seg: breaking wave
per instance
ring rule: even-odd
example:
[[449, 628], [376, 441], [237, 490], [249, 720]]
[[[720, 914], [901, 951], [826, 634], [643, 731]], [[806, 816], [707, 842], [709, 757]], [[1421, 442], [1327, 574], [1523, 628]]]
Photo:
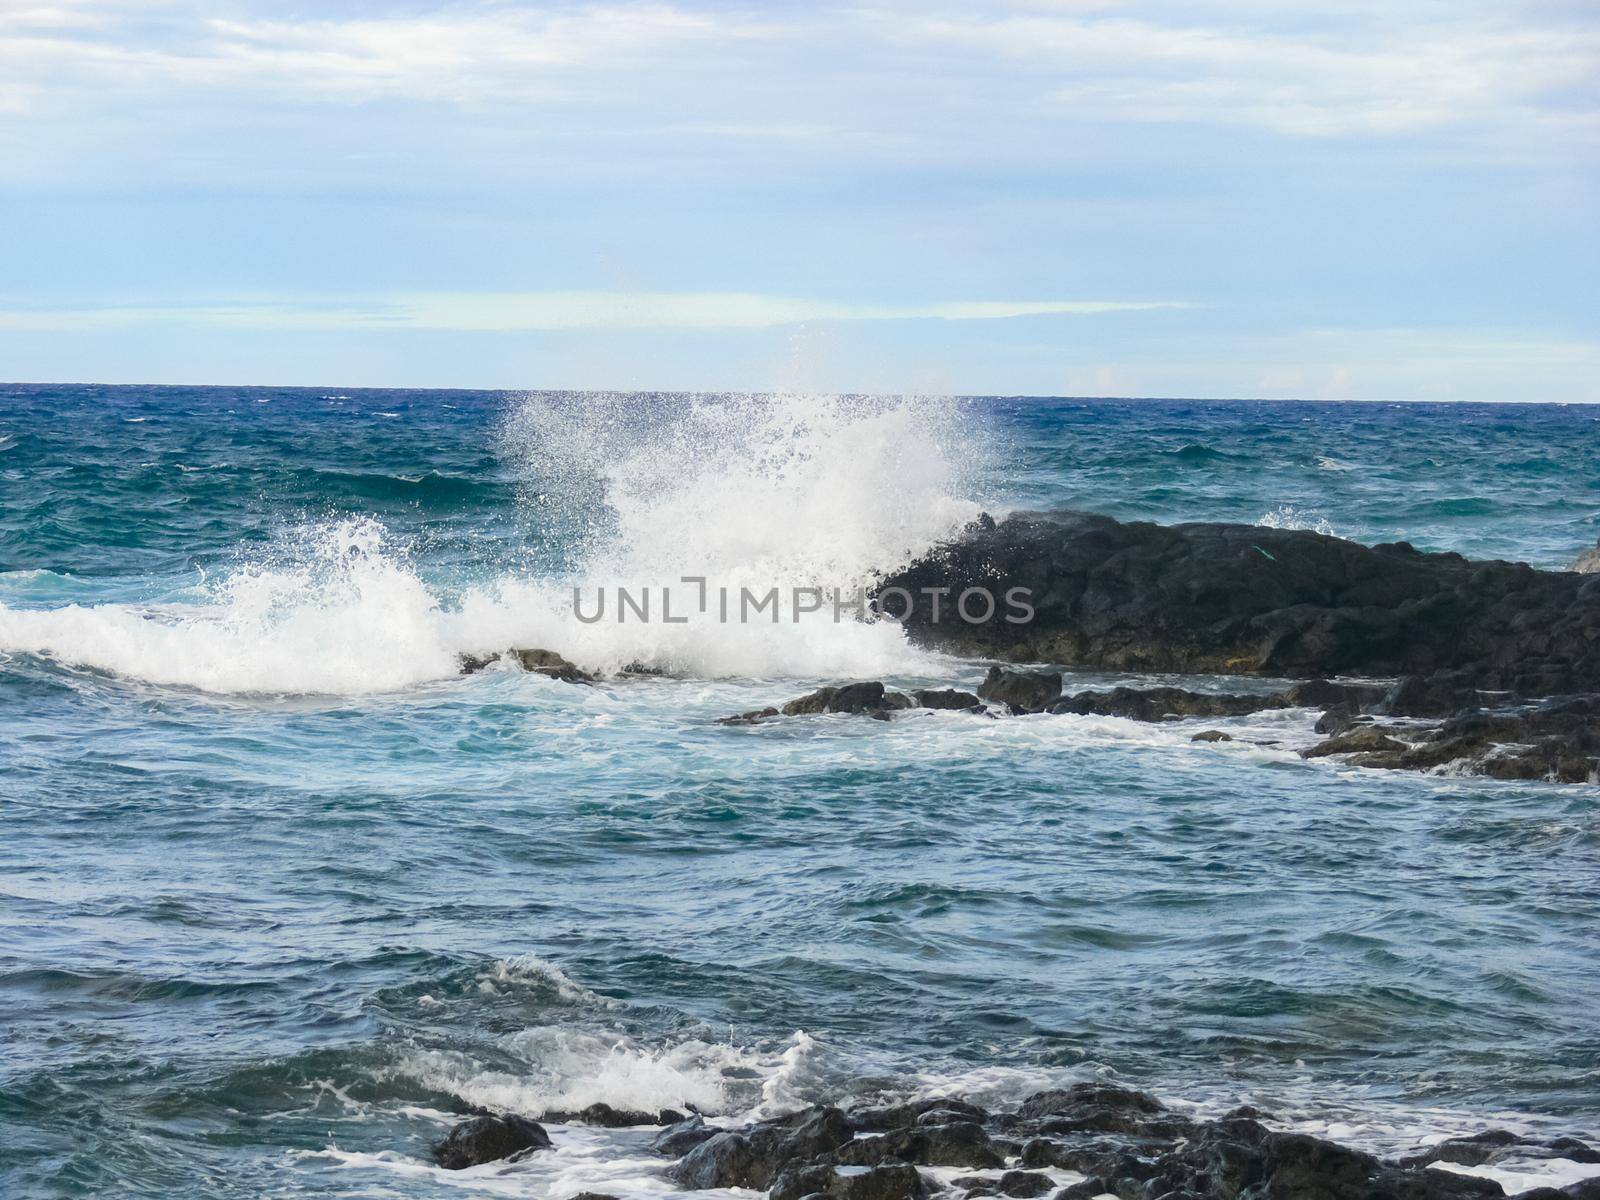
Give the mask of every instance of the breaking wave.
[[[535, 573], [485, 563], [476, 582], [450, 590], [425, 580], [380, 522], [366, 517], [334, 520], [297, 529], [289, 547], [248, 563], [181, 602], [15, 607], [0, 604], [0, 653], [26, 654], [157, 684], [236, 694], [360, 694], [398, 690], [456, 674], [460, 655], [542, 645], [603, 673], [636, 663], [678, 674], [713, 677], [885, 673], [921, 662], [894, 625], [863, 622], [829, 607], [800, 621], [793, 589], [819, 587], [848, 592], [950, 535], [980, 510], [967, 496], [980, 450], [955, 401], [781, 396], [708, 398], [674, 405], [589, 397], [578, 403], [528, 397], [501, 423], [502, 455], [519, 474], [526, 513], [558, 564]], [[700, 590], [682, 577], [704, 577], [708, 588], [778, 590], [781, 608], [742, 624], [705, 619], [670, 625], [660, 620], [661, 589], [671, 586], [679, 615]], [[656, 621], [616, 620], [618, 587], [654, 593]], [[585, 625], [574, 617], [574, 588], [590, 613], [604, 591], [614, 599], [603, 621]]]

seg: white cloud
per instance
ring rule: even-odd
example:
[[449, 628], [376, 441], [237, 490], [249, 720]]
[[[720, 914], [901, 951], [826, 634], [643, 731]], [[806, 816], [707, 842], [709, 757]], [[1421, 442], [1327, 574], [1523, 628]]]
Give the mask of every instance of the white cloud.
[[199, 304], [112, 304], [0, 307], [0, 330], [19, 332], [82, 332], [150, 325], [253, 329], [373, 331], [420, 329], [490, 332], [556, 330], [701, 329], [757, 329], [816, 322], [902, 320], [998, 320], [1025, 316], [1110, 314], [1190, 307], [1179, 301], [1064, 300], [1031, 301], [959, 301], [901, 305], [845, 303], [744, 293], [632, 293], [572, 291], [531, 293], [419, 293], [377, 297], [309, 300], [270, 298]]
[[623, 104], [608, 114], [608, 129], [646, 127], [669, 112], [682, 130], [779, 130], [827, 124], [796, 106], [824, 109], [855, 134], [927, 145], [939, 142], [942, 112], [968, 126], [1151, 122], [1253, 127], [1295, 137], [1388, 136], [1445, 131], [1524, 144], [1536, 133], [1592, 144], [1599, 136], [1600, 24], [1550, 18], [1544, 10], [1464, 3], [1343, 6], [1313, 20], [1298, 5], [1222, 0], [1200, 5], [992, 3], [955, 8], [882, 0], [849, 7], [820, 6], [778, 19], [759, 11], [668, 2], [577, 4], [454, 3], [359, 17], [292, 19], [269, 7], [217, 19], [191, 0], [79, 0], [0, 14], [0, 74], [10, 92], [72, 104], [139, 102], [200, 92], [222, 105], [344, 103], [394, 100], [480, 107], [531, 124], [538, 119], [525, 105], [558, 99], [584, 105]]

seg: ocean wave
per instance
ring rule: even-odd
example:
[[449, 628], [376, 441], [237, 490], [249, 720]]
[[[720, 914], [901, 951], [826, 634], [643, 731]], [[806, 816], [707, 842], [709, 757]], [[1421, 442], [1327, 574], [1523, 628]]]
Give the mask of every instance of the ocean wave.
[[[449, 595], [423, 581], [405, 552], [375, 518], [353, 518], [302, 526], [288, 545], [212, 583], [204, 602], [155, 606], [116, 603], [37, 608], [0, 605], [0, 649], [156, 684], [235, 694], [365, 694], [400, 690], [457, 675], [459, 656], [531, 646], [553, 649], [593, 671], [614, 672], [634, 663], [700, 677], [870, 675], [912, 669], [927, 662], [891, 623], [865, 623], [824, 610], [803, 621], [793, 610], [795, 588], [865, 586], [874, 573], [903, 563], [976, 515], [979, 506], [961, 497], [967, 454], [956, 409], [935, 403], [784, 397], [708, 402], [641, 420], [623, 403], [560, 407], [530, 399], [505, 423], [505, 450], [521, 471], [530, 515], [575, 548], [576, 571], [563, 579], [504, 573]], [[615, 621], [584, 624], [574, 615], [574, 587], [590, 599], [625, 586], [635, 595], [674, 586], [678, 606], [697, 594], [687, 575], [738, 595], [779, 590], [783, 618], [729, 624], [710, 618], [680, 624]], [[463, 487], [431, 474], [415, 482], [364, 475], [367, 486]]]

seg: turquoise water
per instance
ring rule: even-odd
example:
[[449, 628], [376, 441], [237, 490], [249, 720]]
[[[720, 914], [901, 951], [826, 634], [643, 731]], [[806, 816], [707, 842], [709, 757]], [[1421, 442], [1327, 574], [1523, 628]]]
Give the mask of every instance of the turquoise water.
[[[945, 1090], [1004, 1099], [1057, 1079], [1112, 1075], [1205, 1110], [1250, 1100], [1293, 1124], [1386, 1150], [1492, 1125], [1600, 1133], [1600, 789], [1367, 772], [1297, 758], [1315, 714], [1295, 710], [1224, 722], [1242, 741], [1192, 746], [1194, 728], [1064, 716], [990, 720], [928, 711], [887, 723], [828, 717], [726, 729], [714, 719], [849, 677], [972, 686], [985, 665], [922, 654], [886, 625], [578, 625], [568, 588], [679, 578], [843, 582], [913, 554], [981, 509], [1063, 504], [1137, 518], [1265, 520], [1561, 567], [1600, 535], [1600, 410], [1592, 408], [1069, 401], [869, 402], [424, 392], [0, 387], [0, 1189], [10, 1196], [570, 1195], [586, 1186], [641, 1197], [669, 1192], [633, 1135], [558, 1126], [558, 1151], [502, 1173], [451, 1176], [426, 1165], [426, 1148], [461, 1107], [698, 1106], [733, 1116], [813, 1100]], [[508, 669], [456, 676], [457, 653], [545, 645], [596, 669], [658, 668], [583, 688]]]

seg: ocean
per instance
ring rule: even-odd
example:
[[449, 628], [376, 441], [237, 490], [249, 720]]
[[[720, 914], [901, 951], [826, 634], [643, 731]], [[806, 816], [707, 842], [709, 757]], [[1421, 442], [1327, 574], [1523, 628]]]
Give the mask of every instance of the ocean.
[[[1115, 1079], [1200, 1114], [1252, 1103], [1293, 1127], [1390, 1154], [1487, 1128], [1600, 1137], [1600, 788], [1378, 771], [1298, 758], [1316, 714], [1301, 709], [1156, 725], [1099, 717], [829, 716], [725, 728], [716, 720], [847, 679], [972, 688], [987, 665], [917, 650], [891, 621], [576, 621], [572, 591], [699, 579], [741, 587], [850, 584], [905, 563], [983, 512], [1076, 507], [1125, 519], [1246, 521], [1562, 568], [1600, 536], [1600, 407], [987, 398], [963, 400], [1, 385], [0, 402], [0, 1192], [8, 1197], [659, 1196], [673, 1192], [637, 1132], [552, 1123], [555, 1152], [457, 1174], [433, 1167], [427, 1149], [469, 1105], [537, 1115], [603, 1101], [630, 1109], [691, 1106], [734, 1120], [815, 1101], [948, 1094], [1000, 1102], [1064, 1080]], [[499, 665], [463, 676], [460, 655], [547, 647], [606, 677], [589, 687]], [[1570, 1182], [1596, 1168], [1511, 1158], [1483, 1171], [1507, 1187]], [[1234, 743], [1191, 744], [1204, 726], [1235, 732]], [[1131, 680], [1079, 672], [1068, 690]]]

